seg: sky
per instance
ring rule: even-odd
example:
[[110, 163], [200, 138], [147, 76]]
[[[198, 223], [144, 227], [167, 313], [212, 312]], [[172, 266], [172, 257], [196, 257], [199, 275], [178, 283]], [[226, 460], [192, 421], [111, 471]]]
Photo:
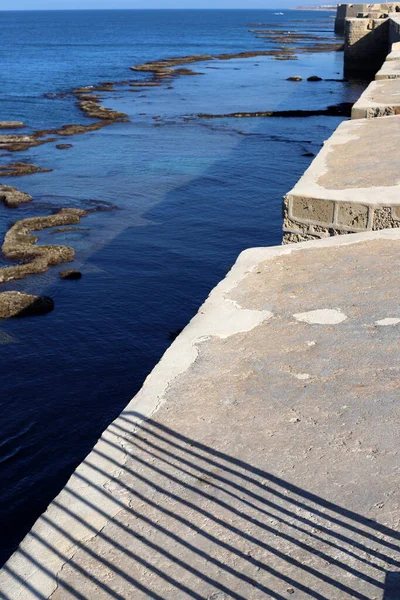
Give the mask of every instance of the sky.
[[[183, 8], [187, 9], [194, 8], [232, 9], [271, 8], [294, 7], [300, 4], [308, 4], [303, 0], [188, 0], [75, 0], [0, 0], [0, 10], [39, 10], [72, 9], [107, 9], [111, 8], [130, 9], [138, 9], [142, 8], [157, 9]], [[309, 0], [309, 4], [318, 4], [313, 0]], [[325, 1], [321, 0], [321, 4]]]

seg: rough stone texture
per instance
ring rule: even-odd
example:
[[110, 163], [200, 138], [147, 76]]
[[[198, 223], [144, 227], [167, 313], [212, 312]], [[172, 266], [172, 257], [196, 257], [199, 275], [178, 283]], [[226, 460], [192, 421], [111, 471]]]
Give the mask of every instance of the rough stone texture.
[[32, 316], [45, 314], [53, 310], [54, 306], [53, 300], [47, 296], [37, 296], [19, 292], [17, 291], [8, 291], [0, 293], [0, 319]]
[[320, 200], [316, 202], [309, 198], [294, 197], [291, 207], [294, 219], [312, 220], [316, 222], [329, 223], [333, 223], [334, 211], [335, 206], [333, 202]]
[[16, 187], [0, 185], [0, 201], [4, 202], [5, 205], [10, 208], [16, 208], [22, 204], [29, 202], [33, 200], [32, 196], [15, 188]]
[[355, 104], [352, 109], [352, 119], [371, 118], [400, 114], [400, 79], [389, 79], [371, 82]]
[[374, 208], [373, 219], [373, 224], [372, 229], [376, 230], [388, 228], [396, 228], [400, 227], [400, 221], [398, 215], [398, 211], [399, 207], [396, 207], [396, 209], [389, 207]]
[[364, 18], [370, 15], [378, 16], [396, 11], [396, 6], [400, 6], [400, 2], [393, 2], [391, 3], [359, 4], [338, 4], [335, 21], [335, 33], [343, 35], [345, 30], [345, 20], [357, 17], [361, 17]]
[[342, 123], [326, 143], [303, 176], [285, 198], [283, 203], [284, 223], [284, 243], [291, 243], [312, 238], [316, 239], [332, 235], [384, 228], [398, 227], [398, 216], [400, 212], [400, 176], [397, 165], [400, 159], [400, 148], [398, 141], [400, 134], [400, 115], [376, 119], [359, 119]]
[[51, 245], [37, 245], [39, 238], [31, 233], [35, 231], [39, 231], [51, 227], [79, 223], [81, 217], [86, 215], [89, 211], [73, 208], [65, 208], [52, 215], [22, 219], [13, 224], [6, 234], [1, 249], [4, 255], [9, 259], [17, 260], [22, 263], [15, 266], [0, 267], [0, 283], [23, 278], [33, 274], [43, 273], [47, 271], [50, 266], [73, 261], [75, 254], [73, 249], [67, 246]]
[[218, 285], [195, 318], [177, 338], [130, 405], [110, 427], [0, 573], [0, 596], [10, 600], [130, 599], [141, 600], [252, 600], [296, 598], [303, 600], [396, 600], [399, 589], [396, 579], [400, 557], [398, 518], [400, 479], [398, 466], [399, 378], [398, 346], [399, 332], [398, 272], [400, 265], [400, 231], [391, 230], [290, 246], [245, 251], [227, 278]]
[[348, 202], [338, 203], [337, 225], [342, 225], [346, 227], [357, 229], [367, 229], [368, 225], [368, 206], [362, 205], [356, 205], [352, 203]]
[[345, 20], [344, 68], [345, 77], [369, 77], [378, 71], [386, 57], [389, 49], [389, 23], [388, 19], [377, 19], [354, 18]]

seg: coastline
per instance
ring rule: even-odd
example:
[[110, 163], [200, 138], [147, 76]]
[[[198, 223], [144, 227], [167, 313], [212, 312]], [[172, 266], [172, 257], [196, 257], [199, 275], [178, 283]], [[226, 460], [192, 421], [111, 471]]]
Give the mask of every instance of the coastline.
[[[7, 219], [34, 216], [35, 212], [44, 216], [63, 207], [85, 208], [87, 198], [113, 200], [121, 210], [109, 214], [93, 213], [85, 220], [86, 230], [57, 233], [57, 243], [76, 248], [77, 260], [74, 265], [83, 272], [82, 282], [55, 285], [56, 272], [54, 268], [44, 275], [37, 275], [19, 284], [15, 282], [16, 289], [27, 289], [37, 293], [52, 293], [55, 297], [55, 309], [50, 317], [22, 323], [2, 323], [2, 330], [11, 334], [18, 339], [17, 356], [23, 356], [27, 342], [23, 341], [23, 329], [31, 333], [31, 343], [38, 353], [44, 350], [36, 348], [36, 338], [48, 339], [54, 321], [60, 331], [60, 321], [67, 320], [71, 334], [63, 329], [64, 345], [73, 357], [76, 352], [82, 364], [82, 372], [74, 365], [83, 381], [87, 377], [85, 361], [93, 330], [96, 338], [100, 330], [100, 348], [104, 340], [108, 341], [107, 354], [117, 349], [121, 338], [126, 341], [123, 346], [126, 359], [119, 356], [109, 361], [105, 359], [100, 370], [105, 373], [115, 361], [121, 362], [121, 374], [118, 379], [124, 380], [125, 389], [118, 402], [120, 407], [128, 399], [170, 341], [168, 332], [181, 328], [197, 308], [199, 300], [207, 295], [208, 291], [221, 276], [237, 254], [236, 248], [245, 247], [250, 239], [262, 243], [267, 235], [268, 219], [264, 218], [265, 190], [274, 190], [273, 181], [275, 177], [282, 182], [282, 176], [274, 176], [274, 169], [278, 169], [278, 160], [272, 165], [272, 157], [268, 157], [268, 164], [271, 168], [271, 182], [265, 182], [265, 165], [255, 160], [260, 153], [257, 145], [275, 144], [271, 153], [288, 160], [289, 156], [294, 169], [290, 174], [292, 180], [307, 161], [301, 155], [317, 151], [321, 136], [326, 136], [337, 121], [325, 124], [324, 117], [320, 117], [320, 124], [312, 122], [303, 130], [297, 123], [297, 133], [293, 136], [292, 125], [286, 125], [277, 119], [267, 127], [256, 120], [241, 119], [240, 125], [226, 123], [220, 118], [208, 125], [199, 123], [198, 95], [203, 93], [209, 104], [204, 104], [205, 109], [217, 107], [217, 100], [211, 97], [209, 101], [203, 90], [232, 89], [232, 82], [237, 81], [238, 95], [232, 101], [243, 107], [259, 109], [261, 105], [272, 105], [272, 98], [266, 95], [274, 63], [270, 57], [261, 56], [259, 61], [255, 57], [221, 62], [219, 70], [215, 70], [215, 64], [198, 63], [207, 76], [190, 77], [175, 79], [172, 91], [167, 83], [163, 86], [150, 86], [141, 99], [142, 92], [133, 93], [127, 88], [101, 92], [104, 104], [128, 115], [131, 122], [115, 123], [112, 128], [105, 127], [84, 136], [71, 137], [73, 149], [58, 154], [51, 142], [29, 151], [36, 164], [54, 168], [53, 172], [33, 175], [24, 179], [25, 190], [36, 200], [7, 214]], [[156, 349], [134, 378], [128, 372], [136, 368], [136, 347], [131, 347], [128, 333], [134, 337], [136, 328], [127, 326], [126, 313], [136, 316], [146, 305], [147, 298], [143, 298], [132, 305], [131, 297], [135, 298], [142, 286], [150, 299], [159, 291], [145, 286], [145, 282], [136, 271], [132, 275], [132, 265], [140, 264], [144, 244], [149, 244], [146, 238], [158, 235], [158, 222], [163, 222], [163, 211], [167, 216], [165, 230], [179, 233], [178, 239], [188, 225], [185, 221], [185, 212], [191, 198], [196, 198], [187, 221], [202, 233], [203, 224], [196, 203], [201, 202], [205, 216], [216, 224], [214, 230], [206, 229], [206, 240], [219, 260], [211, 259], [205, 248], [199, 252], [199, 242], [192, 236], [185, 238], [185, 248], [193, 245], [193, 256], [189, 267], [181, 260], [170, 279], [178, 282], [186, 294], [178, 301], [185, 309], [179, 308], [179, 318], [175, 322], [172, 311], [163, 318], [162, 329], [154, 315], [154, 307], [149, 306], [150, 324], [136, 345], [148, 353], [146, 345], [154, 339]], [[282, 98], [286, 92], [295, 95], [296, 103], [306, 103], [308, 94], [321, 94], [315, 86], [328, 90], [320, 101], [324, 105], [330, 89], [341, 88], [345, 83], [306, 83], [306, 76], [322, 72], [325, 56], [306, 54], [304, 60], [276, 62], [282, 70]], [[161, 270], [168, 271], [183, 251], [179, 246], [166, 253], [161, 249], [155, 260], [151, 249], [144, 252], [153, 278], [166, 287]], [[61, 389], [68, 389], [68, 400], [78, 403], [73, 394], [82, 394], [72, 380], [61, 360], [58, 369], [53, 366], [53, 358], [47, 357], [53, 373], [67, 373], [56, 384], [57, 393], [52, 394], [52, 401], [56, 408]], [[148, 169], [150, 180], [152, 176], [161, 188], [160, 193], [153, 187], [141, 188], [141, 181], [126, 180], [131, 161], [137, 171]], [[229, 177], [246, 200], [246, 206], [237, 199], [233, 202], [235, 190], [226, 185], [226, 200], [220, 186], [209, 190], [210, 200], [197, 195], [201, 189], [208, 190], [209, 181], [229, 181]], [[154, 198], [154, 203], [159, 202], [161, 208], [132, 211], [130, 205], [136, 201], [136, 193]], [[100, 405], [106, 416], [93, 429], [95, 436], [111, 419], [113, 407], [108, 412], [103, 408], [108, 402], [106, 390], [100, 404], [96, 396], [96, 413]], [[118, 243], [124, 239], [128, 218], [134, 226], [132, 238], [121, 253]], [[168, 220], [171, 208], [178, 201], [184, 207], [182, 220]], [[242, 211], [249, 211], [253, 205], [254, 219], [247, 217], [250, 227], [241, 222], [239, 231], [234, 230]], [[171, 189], [182, 186], [182, 196], [177, 200], [163, 183], [162, 178], [171, 179]], [[110, 165], [114, 171], [119, 167], [126, 194], [122, 194], [118, 177], [107, 183], [106, 177], [112, 176]], [[216, 211], [218, 203], [225, 207], [224, 221], [227, 225], [225, 234], [221, 234], [222, 223]], [[304, 72], [304, 83], [286, 83], [286, 76]], [[111, 294], [110, 312], [100, 310], [102, 290], [105, 298]], [[99, 371], [99, 365], [95, 363], [87, 385], [96, 389], [95, 373]], [[30, 391], [34, 398], [44, 396], [43, 391], [36, 388], [32, 373]], [[153, 135], [153, 144], [159, 144], [162, 151], [155, 154], [146, 140]], [[252, 177], [252, 187], [246, 190], [245, 183], [255, 167], [259, 178]], [[124, 155], [118, 154], [118, 163], [112, 161], [111, 152], [117, 155], [118, 147], [124, 143]], [[253, 93], [249, 93], [249, 82], [257, 82], [259, 87], [264, 80], [266, 84], [265, 90], [256, 86]], [[135, 152], [134, 139], [143, 150], [143, 163]], [[48, 244], [50, 232], [42, 231], [40, 243]], [[163, 102], [174, 105], [174, 112], [164, 113]], [[232, 240], [225, 251], [221, 246], [220, 237]], [[116, 329], [117, 341], [106, 333], [105, 328]], [[115, 324], [115, 315], [109, 313], [115, 313], [118, 307], [121, 312], [121, 323]], [[107, 253], [114, 239], [118, 241], [109, 259]], [[275, 238], [279, 244], [280, 223], [276, 223]], [[225, 162], [218, 165], [215, 145]], [[123, 287], [122, 310], [121, 299], [113, 290]], [[94, 329], [87, 334], [83, 324], [85, 320]], [[160, 261], [160, 273], [153, 274], [156, 260]], [[166, 234], [160, 245], [168, 248], [169, 239]], [[186, 149], [175, 148], [177, 138], [181, 140], [180, 146], [184, 147], [186, 137]], [[168, 192], [170, 205], [163, 203], [163, 195]], [[134, 248], [134, 255], [125, 261], [130, 247]], [[218, 106], [229, 108], [229, 104], [223, 104], [222, 98], [218, 98]], [[98, 149], [100, 145], [110, 148], [110, 154]], [[132, 123], [132, 106], [133, 102], [137, 109]], [[289, 96], [285, 106], [289, 109], [293, 99]], [[329, 77], [333, 78], [335, 69], [330, 65]], [[175, 298], [176, 291], [166, 290], [170, 297]], [[186, 181], [193, 181], [193, 185], [185, 190]], [[96, 315], [91, 316], [90, 305], [95, 307]], [[246, 168], [246, 155], [253, 159]], [[163, 254], [167, 254], [166, 267], [162, 261]], [[198, 278], [203, 286], [196, 292]], [[191, 148], [199, 145], [198, 156]], [[132, 279], [132, 288], [127, 287], [127, 279]], [[92, 297], [86, 291], [93, 285]], [[199, 272], [200, 260], [206, 265]], [[118, 380], [112, 389], [120, 389]], [[69, 105], [69, 98], [59, 100]], [[279, 189], [272, 193], [279, 199]], [[118, 269], [118, 262], [123, 262], [123, 269]], [[140, 112], [147, 112], [147, 116], [140, 117]], [[213, 243], [214, 238], [218, 242], [215, 250]], [[231, 210], [236, 202], [238, 210]], [[151, 319], [156, 322], [155, 332]], [[96, 172], [90, 162], [96, 164]], [[276, 215], [280, 213], [280, 207], [276, 209]], [[209, 168], [215, 162], [217, 167]], [[200, 183], [194, 185], [197, 177]]]

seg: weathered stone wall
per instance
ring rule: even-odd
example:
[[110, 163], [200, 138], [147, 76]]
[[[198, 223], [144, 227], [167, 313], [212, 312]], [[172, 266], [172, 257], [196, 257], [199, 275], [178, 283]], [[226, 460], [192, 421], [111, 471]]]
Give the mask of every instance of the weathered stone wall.
[[390, 15], [389, 30], [389, 44], [391, 45], [400, 42], [400, 15], [396, 17], [395, 13]]
[[355, 18], [360, 13], [365, 11], [367, 6], [366, 4], [339, 4], [337, 8], [336, 16], [335, 21], [335, 25], [334, 29], [336, 34], [343, 35], [345, 28], [345, 20], [348, 18]]
[[361, 18], [353, 18], [345, 20], [344, 72], [345, 77], [360, 77], [370, 79], [379, 70], [385, 59], [389, 50], [389, 19]]
[[335, 23], [335, 34], [343, 35], [345, 31], [345, 20], [350, 18], [365, 17], [371, 14], [371, 17], [378, 18], [384, 15], [387, 15], [396, 11], [396, 7], [400, 7], [400, 2], [391, 2], [393, 3], [349, 4], [339, 4], [337, 8]]
[[301, 198], [288, 195], [284, 198], [283, 210], [284, 224], [283, 228], [284, 232], [283, 244], [294, 243], [310, 240], [324, 238], [334, 235], [338, 235], [390, 228], [400, 228], [400, 206], [374, 206], [359, 204], [354, 204], [350, 202], [337, 202], [313, 198]]

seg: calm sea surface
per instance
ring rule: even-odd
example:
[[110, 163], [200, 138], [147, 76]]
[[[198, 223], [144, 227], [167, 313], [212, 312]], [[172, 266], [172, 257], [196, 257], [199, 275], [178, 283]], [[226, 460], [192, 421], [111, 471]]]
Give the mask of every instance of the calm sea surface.
[[[341, 79], [343, 54], [335, 52], [301, 54], [296, 61], [277, 61], [268, 56], [195, 65], [202, 75], [174, 79], [171, 90], [165, 86], [134, 93], [124, 88], [103, 95], [106, 106], [128, 112], [131, 121], [62, 140], [74, 146], [62, 152], [52, 144], [10, 155], [0, 152], [0, 165], [19, 159], [50, 168], [54, 171], [17, 178], [3, 178], [0, 183], [17, 186], [35, 197], [31, 204], [12, 210], [0, 206], [0, 237], [17, 218], [49, 214], [59, 207], [90, 207], [90, 200], [112, 202], [118, 210], [94, 213], [82, 219], [80, 231], [66, 233], [42, 232], [39, 243], [65, 243], [74, 247], [77, 261], [72, 265], [83, 272], [82, 281], [59, 281], [57, 268], [1, 288], [53, 296], [56, 310], [47, 316], [0, 323], [0, 418], [0, 563], [4, 561], [90, 449], [108, 423], [123, 409], [171, 342], [171, 333], [185, 326], [216, 283], [224, 276], [243, 248], [281, 243], [281, 200], [312, 160], [301, 155], [317, 151], [342, 119], [329, 117], [253, 119], [184, 120], [201, 112], [222, 113], [276, 109], [321, 108], [358, 97], [359, 87], [341, 82], [293, 83], [285, 80], [292, 75]], [[80, 86], [135, 77], [128, 67], [150, 60], [180, 55], [266, 50], [272, 47], [248, 31], [256, 23], [298, 32], [310, 31], [333, 38], [333, 13], [255, 10], [217, 11], [86, 11], [1, 13], [0, 84], [0, 120], [23, 120], [30, 130], [86, 121], [71, 97], [50, 97]]]

